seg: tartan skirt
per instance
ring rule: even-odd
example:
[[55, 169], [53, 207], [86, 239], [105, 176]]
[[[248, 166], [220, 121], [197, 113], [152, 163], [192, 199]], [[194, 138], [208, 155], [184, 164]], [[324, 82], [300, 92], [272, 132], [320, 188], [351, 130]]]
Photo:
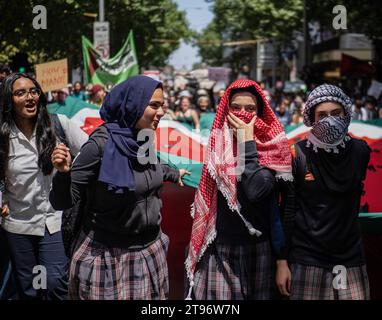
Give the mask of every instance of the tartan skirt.
[[168, 270], [166, 258], [169, 244], [169, 237], [162, 232], [159, 239], [147, 247], [141, 250], [131, 250], [119, 248], [111, 248], [93, 240], [90, 236], [82, 232], [71, 261], [69, 279], [69, 298], [73, 300], [158, 300], [167, 299], [169, 290], [168, 277]]
[[[194, 277], [193, 299], [202, 300], [265, 300], [272, 299], [275, 289], [275, 268], [269, 241], [265, 241], [254, 245], [237, 245], [212, 243], [205, 253], [201, 260], [197, 265]], [[187, 287], [186, 293], [189, 291]]]
[[370, 291], [366, 265], [364, 265], [357, 267], [346, 268], [346, 289], [340, 287], [337, 289], [334, 288], [333, 281], [337, 274], [332, 273], [332, 270], [313, 266], [307, 266], [295, 263], [292, 263], [290, 267], [292, 279], [291, 284], [290, 300], [370, 300]]

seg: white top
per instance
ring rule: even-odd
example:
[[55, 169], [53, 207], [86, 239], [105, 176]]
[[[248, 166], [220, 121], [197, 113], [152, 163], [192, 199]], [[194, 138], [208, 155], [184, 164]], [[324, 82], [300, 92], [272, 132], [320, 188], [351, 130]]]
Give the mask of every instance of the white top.
[[[8, 168], [6, 174], [6, 187], [3, 197], [8, 204], [10, 212], [8, 216], [2, 218], [2, 227], [7, 231], [13, 233], [29, 235], [44, 236], [46, 226], [51, 235], [61, 230], [61, 221], [62, 211], [55, 211], [49, 201], [49, 195], [52, 179], [56, 170], [46, 177], [38, 166], [38, 153], [36, 143], [36, 128], [29, 141], [16, 126], [12, 126], [10, 136], [10, 144]], [[71, 150], [71, 154], [76, 155], [79, 151], [81, 147], [88, 139], [88, 135], [64, 115], [58, 115], [61, 124], [65, 132], [67, 141]]]
[[352, 119], [355, 120], [360, 120], [364, 121], [368, 120], [367, 117], [367, 112], [363, 106], [360, 110], [361, 111], [360, 118], [358, 117], [356, 117], [355, 112], [355, 107], [353, 104], [352, 109]]

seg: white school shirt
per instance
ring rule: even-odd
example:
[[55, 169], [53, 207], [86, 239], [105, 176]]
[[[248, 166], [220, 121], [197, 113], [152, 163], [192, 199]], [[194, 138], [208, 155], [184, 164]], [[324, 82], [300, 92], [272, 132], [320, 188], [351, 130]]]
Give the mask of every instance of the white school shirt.
[[[49, 194], [51, 187], [52, 179], [56, 169], [50, 175], [44, 176], [38, 165], [38, 153], [36, 143], [36, 127], [29, 141], [16, 126], [12, 126], [10, 136], [10, 144], [8, 168], [6, 172], [6, 188], [3, 196], [8, 205], [10, 212], [8, 216], [2, 218], [2, 227], [7, 231], [13, 233], [29, 235], [44, 236], [46, 226], [50, 234], [56, 233], [61, 230], [61, 223], [62, 211], [55, 211], [49, 201]], [[76, 155], [79, 151], [81, 147], [88, 139], [87, 134], [78, 127], [75, 123], [71, 121], [64, 115], [58, 115], [61, 124], [65, 132], [67, 142], [71, 150], [71, 154]]]

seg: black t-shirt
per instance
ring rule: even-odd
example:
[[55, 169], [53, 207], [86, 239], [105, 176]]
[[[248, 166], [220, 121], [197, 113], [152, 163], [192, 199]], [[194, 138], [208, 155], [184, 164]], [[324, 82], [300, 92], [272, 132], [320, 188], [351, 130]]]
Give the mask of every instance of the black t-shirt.
[[[365, 261], [360, 228], [357, 220], [360, 206], [360, 199], [363, 188], [363, 181], [366, 175], [367, 166], [370, 158], [370, 149], [365, 141], [353, 139], [346, 146], [350, 151], [352, 166], [357, 172], [354, 185], [345, 192], [335, 192], [328, 190], [324, 183], [319, 180], [323, 177], [314, 176], [314, 170], [309, 170], [309, 160], [314, 156], [312, 148], [306, 147], [306, 139], [296, 144], [296, 156], [293, 163], [295, 180], [294, 187], [295, 209], [295, 219], [293, 231], [291, 237], [291, 244], [289, 254], [289, 261], [298, 263], [326, 268], [332, 268], [336, 265], [342, 265], [349, 267], [363, 265]], [[353, 174], [350, 172], [340, 172], [339, 175]]]

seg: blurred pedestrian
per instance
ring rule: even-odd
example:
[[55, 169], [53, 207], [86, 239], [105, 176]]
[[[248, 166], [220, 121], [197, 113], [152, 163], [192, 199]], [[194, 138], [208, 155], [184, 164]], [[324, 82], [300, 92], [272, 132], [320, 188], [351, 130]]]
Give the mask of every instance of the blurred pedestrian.
[[376, 99], [372, 96], [367, 96], [365, 100], [366, 118], [366, 120], [373, 120], [378, 118], [378, 112], [376, 107], [377, 103]]
[[169, 108], [169, 102], [168, 97], [165, 96], [164, 99], [164, 103], [162, 109], [163, 107], [164, 114], [162, 118], [164, 120], [176, 120], [175, 112]]
[[356, 99], [352, 108], [352, 120], [356, 120], [363, 121], [367, 120], [367, 111], [364, 109], [362, 100], [361, 99]]
[[191, 130], [194, 129], [200, 130], [199, 122], [199, 118], [197, 113], [195, 110], [191, 109], [191, 102], [189, 97], [185, 96], [184, 96], [180, 98], [179, 107], [178, 111], [176, 111], [175, 116], [176, 116], [176, 120], [180, 122], [184, 125]]
[[57, 91], [57, 103], [63, 105], [65, 104], [65, 101], [68, 96], [70, 96], [70, 93], [68, 88], [63, 88]]
[[204, 130], [206, 129], [211, 130], [215, 115], [215, 113], [212, 108], [211, 103], [211, 102], [208, 96], [200, 96], [197, 101], [197, 110], [199, 118], [199, 120], [200, 130]]
[[105, 87], [99, 84], [94, 84], [96, 85], [93, 85], [90, 91], [89, 99], [89, 103], [91, 103], [100, 107], [101, 107], [104, 100], [106, 96], [106, 92]]
[[280, 123], [285, 127], [290, 124], [291, 118], [289, 111], [289, 100], [283, 98], [275, 113]]
[[85, 92], [82, 89], [83, 86], [82, 85], [80, 81], [76, 81], [74, 84], [73, 89], [71, 96], [72, 96], [83, 101], [86, 101], [87, 99]]

